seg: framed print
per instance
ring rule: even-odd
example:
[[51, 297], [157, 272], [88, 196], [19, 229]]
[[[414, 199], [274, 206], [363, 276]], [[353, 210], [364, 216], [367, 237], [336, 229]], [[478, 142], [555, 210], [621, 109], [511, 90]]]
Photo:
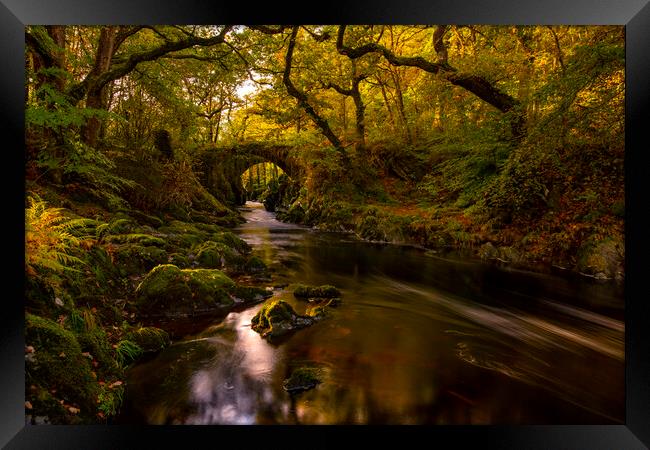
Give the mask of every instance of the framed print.
[[647, 448], [650, 367], [647, 325], [650, 309], [644, 298], [644, 261], [648, 248], [645, 195], [649, 5], [643, 0], [596, 2], [371, 2], [318, 5], [311, 9], [205, 3], [2, 0], [0, 13], [3, 56], [2, 89], [7, 162], [4, 176], [12, 188], [5, 198], [9, 222], [24, 213], [25, 221], [7, 241], [10, 248], [6, 270], [7, 284], [20, 292], [6, 297], [2, 336], [4, 398], [0, 442], [8, 448], [131, 447], [133, 439], [179, 446], [191, 439], [238, 439], [244, 447], [280, 440], [330, 447], [350, 438], [390, 445], [444, 440], [455, 446], [509, 448]]

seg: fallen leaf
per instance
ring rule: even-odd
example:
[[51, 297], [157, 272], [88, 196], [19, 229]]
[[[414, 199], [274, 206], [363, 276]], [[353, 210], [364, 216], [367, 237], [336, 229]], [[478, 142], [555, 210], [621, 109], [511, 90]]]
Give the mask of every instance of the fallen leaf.
[[103, 419], [105, 416], [103, 412], [99, 412], [98, 411], [97, 416]]
[[56, 305], [61, 307], [65, 305], [64, 304], [62, 300], [58, 297], [56, 297], [54, 301]]
[[59, 357], [63, 357], [62, 358], [66, 357], [66, 356], [65, 352], [61, 352], [59, 355]]
[[110, 389], [114, 389], [112, 388], [117, 387], [123, 384], [123, 382], [121, 381], [116, 381], [112, 383], [108, 386]]
[[26, 401], [25, 404], [25, 408], [30, 409], [30, 410], [34, 408], [33, 407], [32, 404], [28, 401]]
[[80, 409], [73, 407], [68, 407], [68, 411], [72, 414], [76, 414], [80, 412]]
[[26, 346], [25, 348], [25, 352], [28, 353], [34, 353], [35, 350], [33, 346]]
[[92, 355], [88, 352], [82, 352], [82, 356], [86, 357], [92, 360], [93, 359]]

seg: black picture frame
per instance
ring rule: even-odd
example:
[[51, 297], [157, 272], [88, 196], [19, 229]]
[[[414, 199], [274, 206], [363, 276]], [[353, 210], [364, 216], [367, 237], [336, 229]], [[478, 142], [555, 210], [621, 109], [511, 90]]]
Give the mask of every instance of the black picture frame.
[[[188, 441], [204, 439], [213, 446], [230, 445], [225, 438], [235, 438], [235, 448], [267, 446], [266, 439], [282, 438], [281, 447], [293, 446], [327, 448], [344, 445], [352, 438], [360, 438], [365, 447], [376, 443], [389, 446], [420, 445], [449, 447], [535, 449], [641, 449], [650, 447], [650, 300], [644, 290], [644, 260], [650, 253], [648, 243], [648, 221], [644, 214], [650, 208], [643, 194], [648, 170], [648, 107], [650, 96], [650, 0], [499, 0], [463, 1], [425, 0], [326, 2], [287, 7], [271, 1], [261, 5], [238, 2], [223, 2], [139, 0], [0, 0], [1, 94], [4, 131], [1, 140], [3, 165], [0, 174], [8, 187], [2, 202], [5, 223], [17, 227], [4, 233], [4, 301], [0, 303], [4, 325], [0, 330], [1, 371], [0, 444], [9, 448], [131, 448], [145, 443], [148, 448], [160, 446], [187, 446]], [[24, 25], [36, 24], [138, 24], [142, 23], [169, 24], [389, 23], [408, 24], [436, 23], [469, 24], [617, 24], [626, 26], [626, 254], [625, 301], [626, 320], [626, 425], [534, 426], [336, 427], [221, 427], [58, 426], [26, 426], [24, 415], [24, 339], [23, 268], [24, 248], [18, 235], [24, 239], [24, 228], [19, 219], [24, 212], [24, 143]]]

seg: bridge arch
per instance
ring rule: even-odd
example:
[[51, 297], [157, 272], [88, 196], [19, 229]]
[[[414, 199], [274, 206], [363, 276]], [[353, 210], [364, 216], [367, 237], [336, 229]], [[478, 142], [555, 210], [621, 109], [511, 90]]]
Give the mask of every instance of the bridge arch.
[[299, 177], [302, 171], [297, 159], [292, 151], [293, 147], [264, 143], [247, 143], [239, 145], [203, 148], [201, 152], [201, 181], [208, 191], [219, 198], [225, 197], [227, 201], [240, 205], [246, 201], [244, 186], [241, 179], [244, 172], [251, 166], [265, 162], [270, 162], [278, 166], [291, 178]]

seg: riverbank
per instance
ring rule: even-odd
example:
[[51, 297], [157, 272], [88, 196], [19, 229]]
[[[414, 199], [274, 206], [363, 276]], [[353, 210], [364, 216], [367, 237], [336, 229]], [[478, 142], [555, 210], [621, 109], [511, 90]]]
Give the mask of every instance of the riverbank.
[[365, 241], [410, 245], [437, 252], [461, 251], [466, 255], [496, 264], [543, 273], [567, 272], [605, 282], [624, 283], [625, 269], [624, 219], [617, 213], [590, 209], [591, 205], [578, 201], [569, 202], [560, 210], [549, 209], [539, 217], [516, 216], [505, 219], [495, 218], [489, 210], [478, 207], [462, 208], [444, 202], [428, 203], [418, 202], [404, 193], [408, 187], [391, 191], [390, 200], [382, 202], [369, 198], [361, 202], [353, 202], [343, 197], [328, 198], [324, 196], [299, 194], [286, 198], [277, 206], [278, 220], [306, 225], [321, 230], [350, 233]]
[[26, 363], [25, 410], [27, 423], [75, 424], [111, 422], [120, 410], [125, 388], [124, 371], [135, 362], [151, 357], [188, 332], [195, 332], [202, 324], [224, 317], [232, 310], [261, 302], [270, 295], [265, 288], [270, 279], [266, 266], [252, 251], [250, 246], [230, 231], [243, 219], [229, 208], [190, 208], [177, 215], [133, 209], [109, 210], [93, 202], [84, 202], [52, 187], [32, 186], [26, 211], [26, 262], [27, 280], [25, 292], [25, 359]]

